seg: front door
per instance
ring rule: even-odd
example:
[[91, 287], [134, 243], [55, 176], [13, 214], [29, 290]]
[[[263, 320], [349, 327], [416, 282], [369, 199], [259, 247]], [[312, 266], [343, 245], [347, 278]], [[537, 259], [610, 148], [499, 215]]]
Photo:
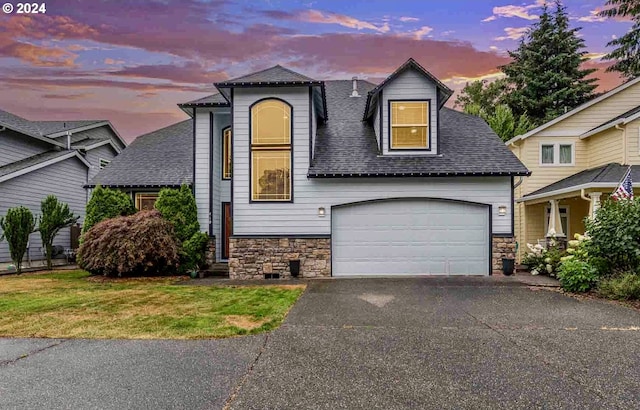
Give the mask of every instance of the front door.
[[222, 259], [229, 259], [229, 237], [231, 233], [231, 226], [232, 222], [231, 213], [231, 203], [227, 202], [222, 203], [223, 207], [223, 214], [222, 237]]

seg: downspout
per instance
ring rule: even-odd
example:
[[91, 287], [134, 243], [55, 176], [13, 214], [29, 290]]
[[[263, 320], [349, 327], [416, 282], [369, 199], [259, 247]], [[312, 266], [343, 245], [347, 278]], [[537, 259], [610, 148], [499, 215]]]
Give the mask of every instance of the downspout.
[[525, 179], [521, 176], [520, 175], [519, 180], [513, 187], [513, 189], [517, 189], [522, 183], [524, 180]]
[[585, 191], [584, 187], [583, 189], [582, 187], [580, 194], [580, 196], [582, 199], [590, 202], [591, 200], [590, 198], [586, 196]]
[[2, 132], [6, 130], [6, 128], [7, 127], [3, 126], [1, 127], [0, 128], [0, 132]]

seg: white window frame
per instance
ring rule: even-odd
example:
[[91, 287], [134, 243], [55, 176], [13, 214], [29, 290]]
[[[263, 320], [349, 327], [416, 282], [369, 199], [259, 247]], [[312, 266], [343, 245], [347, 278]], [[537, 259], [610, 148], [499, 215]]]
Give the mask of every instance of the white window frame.
[[[575, 166], [575, 142], [540, 142], [538, 151], [539, 155], [539, 166], [544, 167], [566, 167]], [[542, 150], [543, 146], [550, 146], [550, 145], [554, 147], [554, 163], [542, 163]], [[564, 164], [559, 162], [560, 160], [560, 145], [567, 145], [571, 146], [571, 163]]]
[[[566, 214], [567, 222], [567, 229], [564, 233], [567, 238], [569, 238], [569, 233], [571, 228], [570, 223], [570, 205], [562, 205], [558, 204], [558, 209], [565, 209], [566, 211], [564, 214]], [[544, 231], [545, 235], [548, 231], [549, 222], [548, 218], [551, 208], [549, 204], [545, 205], [544, 218]], [[560, 213], [561, 220], [563, 215], [563, 212]]]
[[[110, 160], [103, 158], [99, 158], [98, 161], [99, 169], [103, 169], [112, 162]], [[103, 164], [104, 162], [104, 166]]]

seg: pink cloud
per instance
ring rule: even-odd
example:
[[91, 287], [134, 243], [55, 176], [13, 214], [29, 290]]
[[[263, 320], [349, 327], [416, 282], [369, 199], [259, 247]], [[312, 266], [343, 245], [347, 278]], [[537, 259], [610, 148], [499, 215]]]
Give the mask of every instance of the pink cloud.
[[143, 65], [132, 67], [125, 67], [121, 70], [109, 72], [111, 75], [127, 77], [163, 79], [181, 83], [196, 84], [212, 83], [229, 78], [227, 74], [221, 71], [216, 72], [208, 71], [203, 66], [198, 63], [192, 62], [188, 62], [180, 66], [172, 64], [148, 65]]

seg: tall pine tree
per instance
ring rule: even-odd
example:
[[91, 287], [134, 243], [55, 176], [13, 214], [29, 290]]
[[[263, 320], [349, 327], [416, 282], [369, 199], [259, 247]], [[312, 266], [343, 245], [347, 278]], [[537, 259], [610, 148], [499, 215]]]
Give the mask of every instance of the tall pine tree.
[[631, 29], [624, 35], [611, 41], [606, 45], [609, 47], [616, 47], [613, 51], [606, 55], [604, 59], [611, 60], [615, 60], [614, 64], [608, 67], [607, 71], [618, 71], [628, 78], [632, 78], [640, 75], [640, 0], [608, 0], [606, 4], [607, 8], [600, 13], [601, 16], [605, 16], [610, 18], [621, 17], [630, 17], [634, 23]]
[[506, 76], [509, 90], [506, 96], [506, 101], [516, 116], [527, 114], [535, 124], [539, 124], [548, 121], [592, 98], [596, 79], [585, 78], [596, 70], [592, 69], [582, 69], [581, 66], [586, 60], [585, 42], [577, 36], [580, 28], [570, 28], [568, 15], [561, 1], [556, 0], [556, 12], [552, 15], [545, 3], [539, 20], [522, 39], [517, 50], [509, 52], [513, 62], [501, 67]]

